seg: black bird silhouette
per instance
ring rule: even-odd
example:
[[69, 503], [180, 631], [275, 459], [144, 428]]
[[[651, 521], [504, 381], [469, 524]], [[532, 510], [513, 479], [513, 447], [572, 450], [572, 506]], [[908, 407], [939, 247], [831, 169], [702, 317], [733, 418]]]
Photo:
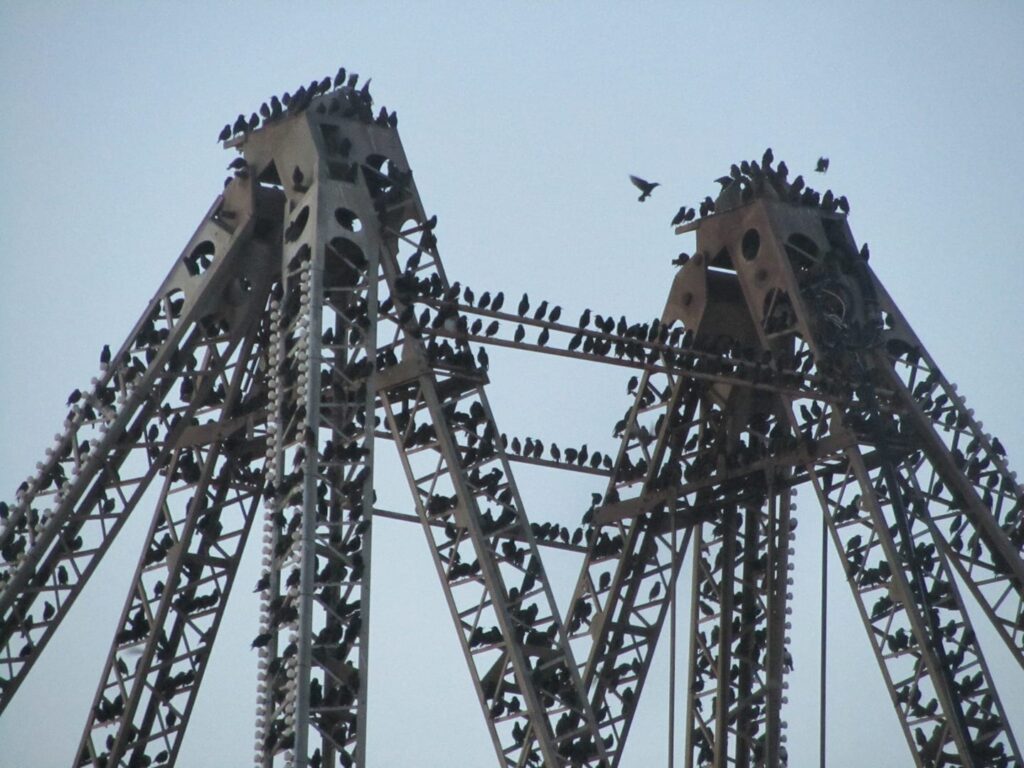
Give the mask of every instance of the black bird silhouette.
[[345, 83], [346, 75], [346, 71], [344, 67], [340, 67], [334, 79], [333, 84], [334, 88], [338, 88]]
[[248, 130], [248, 125], [245, 116], [241, 114], [239, 114], [233, 126], [232, 131], [234, 134], [243, 133]]
[[538, 346], [545, 346], [549, 339], [549, 330], [545, 327], [541, 332], [538, 339]]
[[634, 175], [629, 175], [629, 178], [633, 185], [637, 187], [642, 192], [638, 198], [638, 202], [642, 202], [653, 193], [654, 188], [660, 185], [658, 182], [650, 182]]
[[689, 261], [690, 257], [686, 252], [681, 252], [676, 258], [672, 260], [671, 264], [678, 266], [683, 266]]
[[491, 304], [491, 309], [494, 311], [499, 311], [503, 305], [504, 301], [504, 296], [503, 292], [499, 292], [494, 298]]
[[525, 330], [522, 324], [519, 324], [515, 332], [514, 337], [514, 341], [518, 343], [522, 341], [525, 336]]
[[823, 156], [818, 158], [815, 170], [816, 172], [823, 173], [827, 172], [829, 165], [829, 159]]
[[767, 170], [771, 165], [774, 160], [774, 156], [771, 148], [770, 147], [765, 150], [762, 157], [762, 161], [761, 165], [763, 169]]
[[677, 213], [672, 222], [672, 226], [673, 226], [692, 221], [696, 216], [696, 210], [690, 207], [684, 206], [683, 205]]
[[108, 365], [111, 359], [111, 352], [109, 344], [105, 344], [101, 350], [100, 359], [100, 364], [104, 366]]
[[251, 645], [252, 648], [262, 648], [269, 644], [272, 637], [271, 633], [260, 633], [253, 641]]
[[220, 133], [218, 137], [218, 141], [222, 142], [227, 140], [231, 137], [232, 133], [231, 124], [226, 124]]
[[548, 307], [548, 301], [544, 299], [537, 309], [534, 315], [534, 319], [538, 320], [542, 320], [547, 311]]
[[518, 313], [521, 317], [525, 315], [529, 308], [529, 303], [528, 296], [525, 292], [518, 306]]

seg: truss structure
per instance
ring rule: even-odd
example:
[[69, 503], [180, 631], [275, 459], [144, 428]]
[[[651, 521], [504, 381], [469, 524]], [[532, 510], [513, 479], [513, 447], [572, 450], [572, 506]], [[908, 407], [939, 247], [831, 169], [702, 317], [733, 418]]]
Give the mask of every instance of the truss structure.
[[[500, 765], [618, 766], [687, 553], [692, 564], [685, 764], [689, 766], [787, 766], [784, 721], [795, 488], [807, 484], [816, 497], [916, 766], [1022, 765], [1021, 753], [963, 600], [966, 589], [1015, 662], [1024, 666], [1023, 496], [998, 441], [984, 433], [857, 249], [844, 214], [766, 162], [734, 170], [711, 210], [678, 231], [696, 230], [698, 252], [679, 270], [660, 318], [645, 324], [511, 307], [449, 281], [391, 114], [372, 115], [368, 90], [342, 78], [310, 86], [224, 137], [241, 154], [230, 179], [120, 349], [106, 355], [92, 387], [71, 394], [63, 435], [2, 511], [0, 582], [0, 712], [9, 703], [131, 513], [152, 505], [151, 520], [73, 766], [169, 766], [175, 763], [245, 545], [263, 547], [255, 762], [259, 766], [365, 766], [373, 520], [389, 513], [375, 506], [374, 467], [382, 442], [395, 445], [422, 528]], [[500, 430], [487, 398], [489, 345], [630, 368], [636, 373], [635, 400], [615, 429], [622, 441], [615, 457], [521, 442]], [[575, 531], [529, 521], [513, 474], [516, 461], [602, 476], [607, 484]], [[580, 553], [582, 566], [566, 615], [560, 615], [540, 550], [549, 545]]]

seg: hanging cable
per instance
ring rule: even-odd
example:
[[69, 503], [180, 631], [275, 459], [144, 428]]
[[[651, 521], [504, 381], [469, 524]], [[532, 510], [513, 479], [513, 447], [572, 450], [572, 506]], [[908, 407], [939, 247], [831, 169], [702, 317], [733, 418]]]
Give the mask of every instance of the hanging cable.
[[674, 768], [675, 722], [676, 680], [677, 630], [676, 603], [676, 579], [677, 537], [676, 516], [672, 515], [671, 541], [672, 557], [670, 568], [670, 602], [669, 606], [670, 616], [670, 651], [668, 725], [668, 768]]
[[822, 524], [821, 573], [820, 647], [819, 734], [819, 758], [820, 768], [825, 768], [826, 762], [826, 694], [827, 644], [827, 582], [828, 560], [828, 527], [827, 523], [823, 517]]

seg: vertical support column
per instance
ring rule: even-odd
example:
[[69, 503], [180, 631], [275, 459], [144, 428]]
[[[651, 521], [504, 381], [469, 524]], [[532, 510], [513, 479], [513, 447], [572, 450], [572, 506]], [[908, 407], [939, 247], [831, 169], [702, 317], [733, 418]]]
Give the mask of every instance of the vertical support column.
[[373, 199], [384, 157], [377, 154], [391, 139], [392, 128], [365, 119], [365, 95], [344, 87], [290, 112], [266, 129], [248, 135], [243, 147], [250, 173], [266, 185], [281, 186], [286, 199], [282, 290], [275, 310], [278, 332], [274, 340], [275, 382], [271, 392], [274, 476], [266, 525], [263, 623], [257, 644], [262, 646], [257, 761], [266, 768], [276, 765], [365, 766], [370, 554], [377, 371], [381, 361], [377, 345], [381, 241]]
[[[764, 739], [764, 765], [788, 765], [788, 755], [783, 743], [784, 735], [783, 705], [786, 700], [784, 693], [786, 688], [785, 673], [792, 668], [792, 659], [788, 648], [790, 623], [788, 619], [791, 609], [788, 603], [792, 596], [789, 590], [790, 557], [793, 526], [791, 497], [797, 492], [787, 489], [775, 490], [773, 478], [769, 478], [767, 527], [764, 533], [766, 540], [763, 551], [766, 556], [763, 571], [766, 612], [765, 620], [763, 709]], [[753, 754], [758, 752], [756, 739]]]
[[305, 768], [309, 751], [310, 695], [314, 586], [316, 559], [316, 512], [319, 459], [320, 396], [321, 330], [323, 323], [323, 257], [318, 248], [301, 273], [300, 282], [300, 302], [306, 305], [307, 328], [304, 337], [304, 347], [299, 354], [298, 369], [300, 381], [305, 377], [303, 398], [298, 405], [305, 406], [306, 416], [299, 441], [303, 446], [302, 513], [300, 546], [298, 612], [298, 639], [295, 720], [295, 768]]

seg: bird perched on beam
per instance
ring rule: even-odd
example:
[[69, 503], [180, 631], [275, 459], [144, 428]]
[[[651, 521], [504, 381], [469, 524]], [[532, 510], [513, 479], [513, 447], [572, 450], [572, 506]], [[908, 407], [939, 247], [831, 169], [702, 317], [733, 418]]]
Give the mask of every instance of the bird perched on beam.
[[684, 205], [679, 210], [672, 220], [670, 225], [675, 226], [691, 221], [695, 218], [696, 214], [695, 210]]
[[827, 172], [829, 165], [829, 159], [823, 156], [818, 159], [815, 170], [816, 172], [823, 173]]
[[629, 178], [633, 185], [642, 192], [638, 198], [638, 202], [642, 202], [653, 193], [654, 188], [660, 185], [658, 182], [650, 182], [634, 175], [630, 175]]

